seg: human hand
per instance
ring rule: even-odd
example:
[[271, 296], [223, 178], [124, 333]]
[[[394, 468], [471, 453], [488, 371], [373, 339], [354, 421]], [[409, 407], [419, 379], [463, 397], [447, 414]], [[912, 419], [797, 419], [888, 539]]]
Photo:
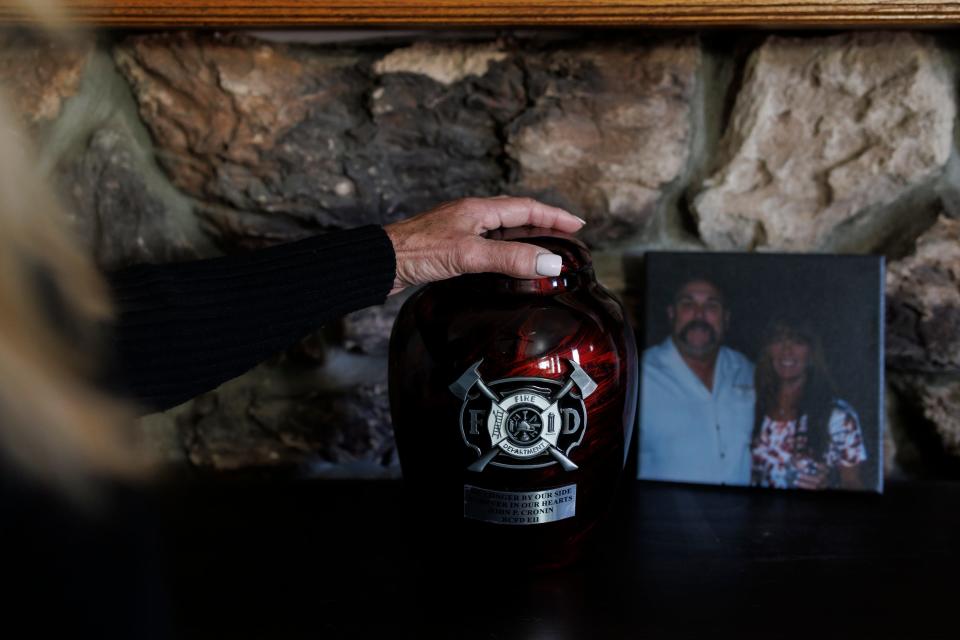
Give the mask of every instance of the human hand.
[[497, 196], [490, 198], [466, 198], [446, 203], [411, 218], [388, 225], [384, 228], [394, 247], [397, 263], [395, 280], [390, 295], [397, 293], [406, 287], [449, 278], [468, 273], [496, 272], [515, 277], [528, 279], [560, 275], [561, 257], [541, 247], [521, 242], [485, 239], [479, 236], [488, 231], [503, 227], [516, 227], [528, 225], [573, 233], [579, 230], [585, 222], [562, 209], [546, 205], [530, 198]]
[[797, 488], [814, 490], [826, 488], [828, 480], [828, 476], [829, 468], [824, 464], [819, 464], [811, 460], [806, 460], [797, 464], [798, 470], [795, 483]]

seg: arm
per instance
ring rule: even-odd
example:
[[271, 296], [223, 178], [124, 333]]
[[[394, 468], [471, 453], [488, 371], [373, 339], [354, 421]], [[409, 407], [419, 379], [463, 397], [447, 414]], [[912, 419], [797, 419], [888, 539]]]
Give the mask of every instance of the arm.
[[863, 440], [862, 431], [858, 415], [852, 407], [845, 403], [838, 403], [838, 407], [832, 412], [829, 426], [830, 430], [831, 446], [839, 476], [839, 483], [841, 488], [850, 489], [862, 489], [865, 485], [862, 470], [867, 457], [867, 453]]
[[560, 274], [560, 257], [534, 245], [481, 238], [484, 233], [497, 228], [531, 225], [574, 233], [585, 223], [567, 212], [529, 199], [500, 196], [493, 198], [470, 198], [451, 202], [383, 229], [373, 226], [328, 234], [243, 255], [162, 266], [138, 266], [108, 276], [118, 313], [114, 331], [116, 362], [105, 385], [145, 407], [154, 410], [172, 407], [241, 374], [268, 357], [292, 345], [310, 331], [336, 317], [377, 303], [407, 287], [474, 272], [497, 272], [524, 279]]
[[168, 265], [140, 265], [107, 276], [118, 313], [112, 333], [115, 360], [106, 385], [151, 411], [172, 407], [241, 374], [268, 357], [292, 345], [315, 328], [340, 315], [384, 301], [395, 279], [395, 256], [388, 236], [381, 227], [372, 226], [332, 233], [247, 254]]

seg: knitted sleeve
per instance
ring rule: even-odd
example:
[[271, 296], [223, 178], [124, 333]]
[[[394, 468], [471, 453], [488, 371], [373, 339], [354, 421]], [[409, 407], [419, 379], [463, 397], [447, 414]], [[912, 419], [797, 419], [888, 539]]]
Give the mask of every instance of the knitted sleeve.
[[395, 253], [387, 235], [379, 226], [368, 226], [346, 231], [336, 232], [240, 255], [165, 265], [140, 265], [107, 275], [118, 313], [112, 331], [114, 363], [107, 375], [107, 386], [151, 411], [172, 407], [241, 374], [268, 357], [292, 345], [314, 329], [339, 316], [384, 301], [395, 278]]

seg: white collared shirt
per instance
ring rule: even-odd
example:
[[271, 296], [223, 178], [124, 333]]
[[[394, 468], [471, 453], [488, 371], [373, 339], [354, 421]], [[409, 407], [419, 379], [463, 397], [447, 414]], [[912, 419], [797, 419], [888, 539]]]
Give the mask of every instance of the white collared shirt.
[[755, 394], [753, 377], [754, 367], [743, 354], [725, 347], [720, 347], [715, 367], [712, 391], [708, 389], [686, 364], [677, 350], [672, 338], [668, 338], [661, 343], [648, 349], [643, 353], [638, 477], [645, 479], [735, 485], [749, 485], [751, 469], [750, 441], [754, 417]]

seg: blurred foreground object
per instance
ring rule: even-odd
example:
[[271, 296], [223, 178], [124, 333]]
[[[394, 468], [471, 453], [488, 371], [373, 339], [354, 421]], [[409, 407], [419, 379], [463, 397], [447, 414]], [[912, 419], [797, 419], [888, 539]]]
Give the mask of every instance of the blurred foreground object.
[[[0, 469], [11, 468], [77, 496], [87, 491], [94, 476], [134, 476], [144, 468], [142, 460], [122, 434], [130, 434], [129, 423], [132, 413], [97, 389], [100, 332], [112, 316], [107, 290], [94, 266], [64, 229], [67, 225], [53, 191], [40, 174], [30, 140], [8, 108], [5, 87], [0, 87], [0, 320], [0, 464]], [[63, 16], [52, 2], [15, 3], [46, 27], [56, 31], [64, 26]]]

